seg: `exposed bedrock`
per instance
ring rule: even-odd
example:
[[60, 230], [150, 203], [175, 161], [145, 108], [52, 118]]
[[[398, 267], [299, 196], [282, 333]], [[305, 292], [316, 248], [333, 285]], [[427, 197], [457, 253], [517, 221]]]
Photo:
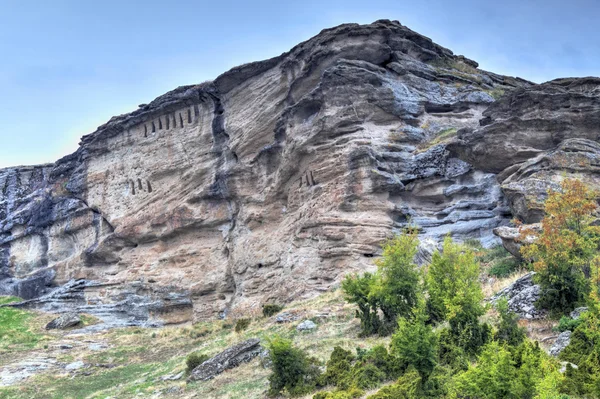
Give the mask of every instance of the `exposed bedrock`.
[[[312, 295], [332, 287], [345, 273], [372, 269], [382, 241], [411, 223], [420, 226], [423, 244], [418, 259], [423, 262], [447, 233], [460, 240], [475, 238], [488, 246], [500, 241], [491, 230], [506, 225], [514, 215], [529, 221], [540, 217], [537, 203], [545, 189], [529, 180], [559, 181], [564, 171], [593, 180], [598, 125], [598, 84], [594, 79], [567, 80], [541, 85], [480, 70], [475, 62], [457, 55], [396, 22], [378, 21], [369, 25], [346, 24], [325, 31], [276, 58], [235, 67], [211, 82], [177, 88], [133, 112], [116, 117], [82, 139], [79, 150], [51, 165], [0, 169], [0, 292], [35, 298], [73, 279], [89, 282], [80, 291], [102, 310], [132, 301], [142, 313], [135, 323], [161, 323], [215, 317], [257, 308], [266, 301], [286, 301]], [[180, 316], [170, 318], [169, 292], [176, 296]], [[502, 153], [511, 143], [523, 151]], [[571, 169], [561, 166], [561, 156], [569, 159]], [[590, 165], [578, 166], [580, 158], [590, 159]], [[569, 101], [570, 109], [557, 106]], [[556, 120], [566, 129], [555, 128]]]

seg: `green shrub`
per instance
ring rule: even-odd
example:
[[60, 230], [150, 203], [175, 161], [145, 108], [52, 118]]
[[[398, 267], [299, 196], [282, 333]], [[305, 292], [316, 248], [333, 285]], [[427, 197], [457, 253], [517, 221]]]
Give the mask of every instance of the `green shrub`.
[[[377, 333], [384, 335], [390, 334], [396, 326], [397, 317], [407, 317], [412, 315], [412, 311], [422, 291], [419, 268], [413, 261], [417, 248], [418, 242], [415, 231], [411, 230], [383, 244], [383, 256], [376, 261], [378, 269], [376, 274], [365, 273], [361, 276], [347, 276], [342, 283], [342, 287], [346, 300], [359, 306], [355, 316], [361, 320], [361, 335], [365, 336]], [[379, 316], [379, 311], [383, 316], [382, 320]]]
[[574, 319], [571, 318], [563, 315], [560, 319], [558, 325], [553, 328], [553, 331], [558, 332], [570, 331], [574, 331], [582, 322], [583, 320], [582, 318]]
[[197, 367], [209, 359], [211, 358], [208, 355], [195, 352], [190, 354], [186, 357], [186, 364], [187, 372], [190, 373]]
[[494, 335], [494, 339], [512, 346], [517, 346], [522, 343], [526, 336], [524, 328], [519, 327], [517, 322], [519, 318], [515, 313], [509, 310], [506, 298], [501, 298], [495, 306], [499, 313], [499, 320], [496, 331]]
[[568, 368], [565, 374], [566, 377], [562, 387], [563, 392], [570, 394], [586, 397], [600, 397], [600, 311], [597, 304], [591, 304], [590, 308], [587, 312], [580, 316], [581, 322], [574, 330], [571, 335], [570, 343], [559, 355], [560, 359], [577, 365], [578, 369]]
[[479, 265], [472, 250], [463, 245], [453, 243], [452, 238], [449, 236], [444, 239], [443, 252], [437, 251], [432, 255], [432, 260], [427, 272], [426, 281], [426, 287], [428, 292], [427, 309], [431, 320], [436, 321], [449, 320], [457, 315], [468, 310], [475, 313], [477, 318], [485, 312], [480, 304], [483, 299], [479, 277]]
[[381, 389], [376, 393], [367, 397], [367, 399], [414, 399], [422, 397], [422, 393], [421, 389], [422, 381], [420, 374], [414, 367], [410, 366], [402, 376], [398, 379], [396, 383], [387, 386]]
[[326, 371], [321, 375], [320, 384], [324, 386], [331, 385], [339, 387], [348, 387], [351, 385], [349, 381], [353, 363], [356, 358], [350, 351], [345, 350], [338, 346], [335, 346], [326, 365]]
[[489, 274], [492, 276], [502, 278], [507, 277], [515, 272], [519, 269], [520, 265], [520, 261], [511, 255], [507, 256], [509, 257], [502, 258], [495, 261], [492, 265], [489, 270]]
[[320, 377], [320, 372], [316, 364], [316, 360], [307, 356], [305, 352], [293, 346], [291, 341], [280, 337], [275, 337], [269, 343], [269, 350], [272, 363], [272, 373], [269, 378], [270, 387], [268, 392], [270, 396], [276, 396], [283, 392], [291, 396], [298, 396], [306, 394], [314, 390]]
[[284, 308], [282, 305], [274, 304], [264, 304], [262, 308], [262, 312], [265, 317], [270, 317], [280, 312]]
[[313, 394], [313, 399], [356, 399], [361, 397], [365, 394], [363, 390], [353, 387], [347, 390], [341, 390], [330, 392], [320, 392], [314, 395]]
[[398, 322], [399, 327], [393, 336], [390, 346], [392, 353], [403, 366], [413, 366], [425, 380], [430, 375], [437, 363], [437, 357], [438, 343], [436, 334], [433, 331], [431, 325], [426, 324], [427, 316], [422, 309], [410, 320], [401, 317]]
[[247, 329], [251, 323], [251, 320], [248, 318], [237, 319], [235, 326], [235, 330], [238, 334], [239, 333]]

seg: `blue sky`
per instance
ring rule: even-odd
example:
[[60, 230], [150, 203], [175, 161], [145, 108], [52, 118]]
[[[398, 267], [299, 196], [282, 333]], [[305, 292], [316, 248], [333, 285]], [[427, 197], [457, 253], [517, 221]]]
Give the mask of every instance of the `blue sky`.
[[474, 0], [411, 0], [277, 1], [101, 0], [0, 0], [0, 167], [51, 162], [75, 150], [80, 136], [89, 133], [112, 116], [131, 111], [161, 94], [180, 85], [196, 83], [211, 79], [233, 66], [278, 55], [325, 28], [347, 22], [368, 23], [381, 18], [395, 19], [442, 45], [479, 62], [481, 67], [494, 72], [521, 77], [540, 82], [558, 77], [600, 75], [600, 36], [598, 32], [600, 0], [510, 0], [496, 1]]

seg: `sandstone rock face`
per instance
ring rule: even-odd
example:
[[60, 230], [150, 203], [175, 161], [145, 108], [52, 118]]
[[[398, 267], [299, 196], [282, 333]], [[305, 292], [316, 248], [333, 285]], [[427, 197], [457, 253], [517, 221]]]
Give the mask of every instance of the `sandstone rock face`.
[[[369, 25], [348, 24], [329, 29], [277, 57], [236, 67], [208, 83], [178, 88], [128, 114], [117, 116], [81, 140], [80, 150], [50, 165], [0, 169], [0, 292], [28, 299], [48, 295], [52, 289], [73, 279], [84, 283], [68, 309], [88, 306], [87, 313], [103, 314], [110, 325], [107, 309], [117, 309], [119, 324], [127, 314], [134, 323], [176, 323], [194, 318], [224, 317], [268, 302], [293, 300], [327, 290], [348, 272], [370, 270], [384, 240], [411, 223], [420, 226], [423, 244], [418, 259], [423, 263], [447, 233], [459, 240], [475, 238], [487, 246], [500, 242], [491, 230], [507, 224], [513, 213], [526, 220], [540, 218], [532, 205], [544, 189], [527, 179], [559, 181], [561, 155], [571, 157], [575, 145], [582, 157], [594, 156], [598, 125], [598, 79], [560, 80], [541, 85], [476, 69], [478, 65], [393, 21], [382, 20]], [[29, 306], [63, 306], [52, 300], [28, 302]], [[593, 171], [586, 166], [576, 172], [593, 180]], [[135, 303], [136, 315], [125, 309], [125, 303]], [[586, 139], [561, 146], [557, 145], [570, 138]], [[536, 157], [546, 155], [535, 164], [522, 164]], [[508, 93], [497, 102], [492, 95]]]

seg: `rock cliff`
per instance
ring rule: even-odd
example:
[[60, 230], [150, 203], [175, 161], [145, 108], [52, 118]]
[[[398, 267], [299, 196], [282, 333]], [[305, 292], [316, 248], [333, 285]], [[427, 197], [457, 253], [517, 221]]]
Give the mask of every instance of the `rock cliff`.
[[[79, 150], [51, 165], [0, 169], [0, 292], [32, 299], [22, 305], [68, 310], [82, 307], [109, 320], [106, 309], [118, 309], [118, 323], [174, 323], [256, 309], [265, 301], [285, 301], [327, 290], [347, 272], [372, 269], [382, 241], [410, 222], [421, 227], [423, 246], [420, 256], [424, 260], [443, 235], [450, 233], [459, 240], [476, 238], [489, 247], [499, 240], [491, 231], [516, 216], [528, 221], [539, 221], [539, 203], [548, 187], [560, 179], [564, 170], [595, 182], [600, 130], [600, 79], [563, 79], [540, 85], [478, 69], [477, 63], [438, 45], [395, 21], [382, 20], [369, 25], [346, 24], [325, 31], [275, 58], [239, 66], [206, 83], [177, 88], [130, 113], [115, 117], [81, 140]], [[57, 294], [49, 290], [73, 280]]]

